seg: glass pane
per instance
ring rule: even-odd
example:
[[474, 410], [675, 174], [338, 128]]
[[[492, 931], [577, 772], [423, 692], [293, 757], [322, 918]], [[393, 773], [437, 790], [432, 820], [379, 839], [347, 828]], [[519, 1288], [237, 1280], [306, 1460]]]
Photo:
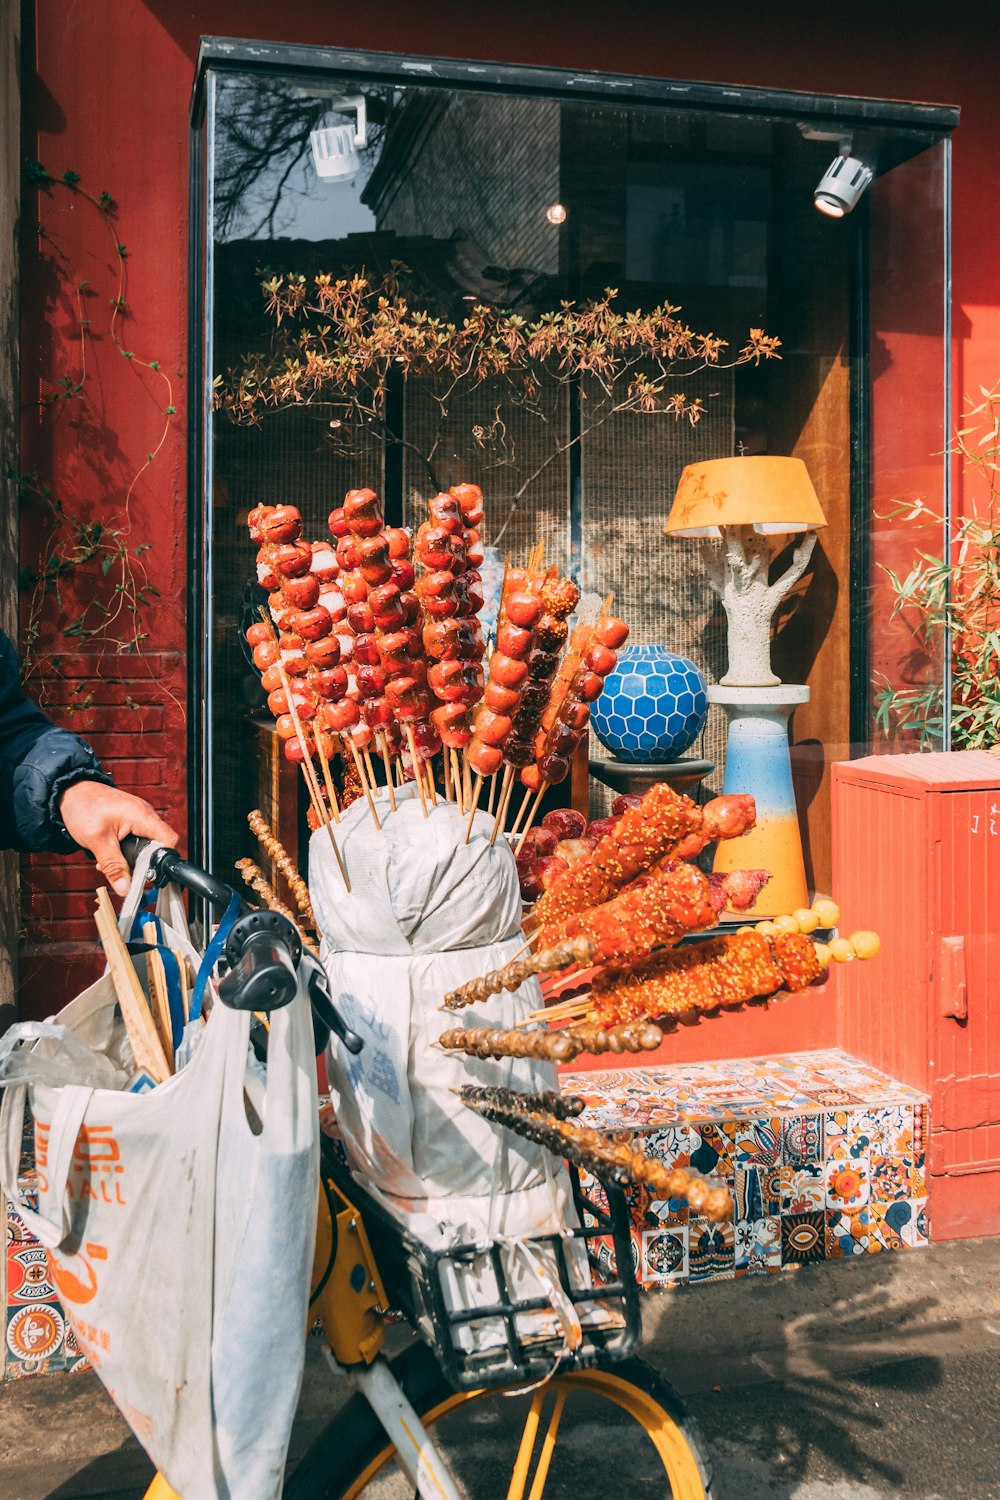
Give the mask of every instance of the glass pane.
[[898, 609], [903, 587], [926, 555], [942, 558], [948, 510], [948, 467], [942, 455], [951, 437], [944, 424], [950, 407], [945, 332], [947, 301], [945, 245], [947, 199], [945, 189], [949, 141], [902, 162], [881, 178], [871, 203], [870, 301], [872, 573], [868, 616], [871, 623], [872, 738], [888, 749], [947, 749], [946, 717], [947, 641], [943, 629], [923, 630], [924, 611], [914, 607]]
[[[793, 759], [810, 884], [829, 887], [829, 763], [863, 747], [853, 725], [870, 722], [872, 671], [898, 672], [902, 649], [886, 618], [884, 563], [897, 556], [872, 513], [905, 484], [898, 465], [919, 453], [925, 495], [942, 499], [944, 246], [942, 147], [867, 130], [864, 148], [882, 169], [856, 212], [836, 221], [814, 211], [813, 193], [843, 134], [755, 116], [610, 104], [330, 76], [312, 82], [229, 72], [215, 76], [212, 119], [210, 364], [218, 406], [210, 421], [211, 857], [220, 870], [251, 846], [242, 821], [247, 807], [296, 797], [237, 626], [253, 607], [253, 553], [244, 518], [257, 502], [298, 504], [310, 539], [327, 537], [327, 513], [355, 486], [380, 490], [390, 523], [420, 524], [429, 494], [463, 480], [482, 484], [488, 506], [483, 539], [520, 562], [535, 542], [590, 595], [613, 598], [637, 645], [661, 645], [692, 659], [712, 683], [727, 669], [727, 623], [698, 542], [662, 534], [685, 465], [735, 455], [793, 455], [804, 459], [827, 519], [804, 575], [777, 612], [771, 651], [775, 674], [812, 692], [792, 720]], [[728, 730], [716, 707], [687, 754], [715, 764], [705, 788], [719, 788]], [[321, 177], [309, 137], [319, 127], [345, 173]], [[755, 329], [780, 340], [780, 359], [757, 361], [744, 351]], [[590, 812], [605, 811], [613, 793], [591, 780]], [[773, 575], [788, 567], [793, 548], [773, 543]], [[720, 341], [706, 362], [701, 335]]]

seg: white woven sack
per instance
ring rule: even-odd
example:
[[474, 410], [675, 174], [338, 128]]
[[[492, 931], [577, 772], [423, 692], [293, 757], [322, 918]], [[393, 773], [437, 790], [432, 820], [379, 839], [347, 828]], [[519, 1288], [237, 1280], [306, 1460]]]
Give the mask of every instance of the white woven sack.
[[[522, 1091], [557, 1088], [555, 1067], [536, 1060], [480, 1060], [439, 1048], [436, 1040], [449, 1026], [493, 1024], [510, 1027], [542, 1003], [536, 979], [452, 1016], [441, 1008], [445, 992], [509, 961], [522, 945], [520, 896], [514, 859], [504, 840], [489, 844], [495, 820], [478, 812], [468, 844], [464, 842], [467, 819], [454, 804], [439, 800], [425, 819], [412, 788], [396, 791], [398, 810], [392, 814], [384, 793], [377, 799], [382, 829], [377, 831], [363, 800], [352, 804], [334, 830], [353, 888], [346, 891], [324, 829], [314, 834], [310, 846], [310, 890], [325, 944], [323, 956], [335, 1003], [346, 1021], [366, 1042], [357, 1058], [334, 1046], [326, 1054], [334, 1109], [351, 1166], [368, 1188], [416, 1235], [435, 1248], [484, 1239], [517, 1241], [559, 1230], [574, 1222], [567, 1175], [544, 1149], [491, 1124], [464, 1106], [455, 1091], [462, 1084], [506, 1085]], [[454, 1307], [495, 1302], [498, 1290], [486, 1261], [451, 1290]], [[505, 1268], [515, 1293], [538, 1296], [540, 1289], [528, 1255], [509, 1255]]]
[[[308, 999], [301, 991], [290, 1005], [272, 1016], [266, 1081], [257, 1099], [263, 1127], [254, 1135], [244, 1103], [250, 1017], [216, 1002], [189, 1066], [152, 1090], [140, 1095], [72, 1086], [32, 1088], [39, 1190], [37, 1213], [22, 1201], [16, 1180], [25, 1089], [7, 1088], [0, 1111], [0, 1181], [20, 1216], [49, 1252], [51, 1275], [82, 1347], [140, 1442], [173, 1489], [187, 1500], [269, 1500], [278, 1495], [302, 1372], [317, 1199], [318, 1140], [312, 1024]], [[103, 979], [56, 1017], [96, 1043], [111, 1029], [114, 993]], [[138, 870], [120, 923], [127, 932], [142, 886]]]

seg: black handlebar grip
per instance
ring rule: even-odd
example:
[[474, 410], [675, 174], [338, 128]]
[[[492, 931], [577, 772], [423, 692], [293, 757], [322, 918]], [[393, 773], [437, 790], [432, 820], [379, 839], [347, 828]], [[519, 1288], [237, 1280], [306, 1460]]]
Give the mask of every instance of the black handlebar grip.
[[[217, 908], [225, 910], [235, 894], [232, 888], [198, 867], [182, 859], [176, 851], [162, 847], [154, 856], [150, 868], [150, 873], [157, 886], [161, 886], [171, 881], [201, 897]], [[129, 865], [133, 867], [143, 846], [148, 841], [129, 834], [122, 841], [121, 847]]]

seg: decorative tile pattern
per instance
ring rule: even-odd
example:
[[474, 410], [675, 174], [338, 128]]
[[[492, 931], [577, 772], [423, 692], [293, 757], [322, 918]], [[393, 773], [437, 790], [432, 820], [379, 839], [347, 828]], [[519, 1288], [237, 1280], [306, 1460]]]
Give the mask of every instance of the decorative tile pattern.
[[809, 1213], [783, 1215], [781, 1219], [781, 1236], [782, 1262], [784, 1266], [811, 1263], [826, 1258], [825, 1215], [821, 1210]]
[[[4, 1260], [2, 1265], [5, 1300], [3, 1324], [4, 1340], [0, 1355], [0, 1370], [5, 1381], [34, 1375], [91, 1368], [77, 1344], [49, 1276], [48, 1255], [4, 1196], [0, 1194], [5, 1232]], [[33, 1127], [28, 1121], [22, 1139], [18, 1184], [28, 1208], [38, 1207], [33, 1155]]]
[[735, 1222], [735, 1273], [736, 1277], [774, 1273], [782, 1270], [781, 1219], [775, 1215], [767, 1218]]
[[683, 1226], [641, 1231], [641, 1278], [644, 1284], [661, 1286], [677, 1284], [689, 1279], [689, 1226]]
[[704, 1218], [692, 1216], [689, 1225], [689, 1279], [691, 1283], [709, 1280], [731, 1279], [735, 1273], [735, 1233], [733, 1221], [714, 1223]]
[[827, 1211], [827, 1259], [843, 1258], [875, 1249], [872, 1243], [870, 1210], [866, 1208], [851, 1212]]
[[815, 1261], [926, 1244], [925, 1145], [929, 1129], [927, 1100], [918, 1092], [841, 1051], [826, 1051], [662, 1068], [641, 1068], [563, 1075], [562, 1086], [588, 1101], [585, 1122], [632, 1134], [635, 1143], [669, 1166], [687, 1166], [729, 1187], [734, 1204], [732, 1221], [713, 1227], [678, 1200], [667, 1202], [636, 1194], [633, 1203], [634, 1251], [645, 1284], [662, 1286], [766, 1274]]

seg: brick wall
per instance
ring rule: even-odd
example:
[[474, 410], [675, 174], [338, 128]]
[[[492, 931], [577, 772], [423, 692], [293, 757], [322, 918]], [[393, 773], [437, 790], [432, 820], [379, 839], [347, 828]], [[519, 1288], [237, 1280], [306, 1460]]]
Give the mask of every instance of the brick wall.
[[[186, 775], [177, 747], [184, 744], [183, 710], [185, 687], [183, 656], [178, 652], [155, 652], [143, 657], [124, 656], [99, 665], [93, 656], [60, 657], [62, 676], [41, 682], [56, 701], [47, 707], [53, 718], [92, 743], [118, 785], [148, 800], [177, 830], [184, 828]], [[20, 959], [21, 1019], [50, 1015], [97, 976], [103, 967], [96, 941], [93, 919], [95, 885], [99, 882], [92, 859], [83, 855], [35, 854], [23, 857], [21, 890], [23, 935]], [[69, 716], [65, 709], [74, 683], [82, 683], [95, 699], [92, 709]]]

